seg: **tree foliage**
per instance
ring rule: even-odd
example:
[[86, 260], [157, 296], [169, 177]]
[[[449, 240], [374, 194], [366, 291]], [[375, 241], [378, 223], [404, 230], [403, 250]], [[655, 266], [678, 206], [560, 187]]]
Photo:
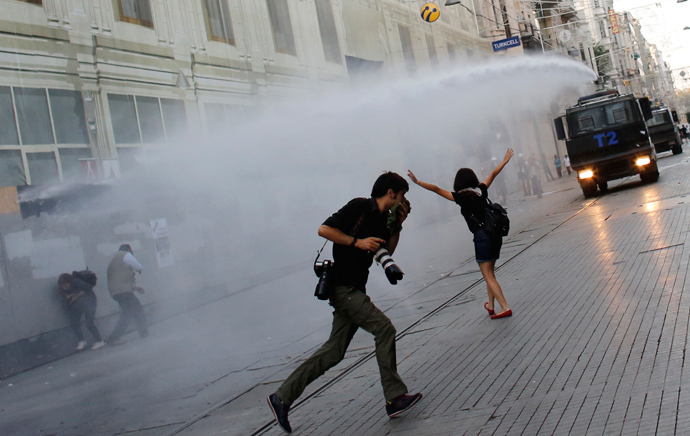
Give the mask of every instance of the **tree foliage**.
[[610, 56], [606, 55], [610, 52], [601, 45], [596, 45], [593, 49], [595, 56], [597, 68], [600, 76], [605, 76], [611, 69]]

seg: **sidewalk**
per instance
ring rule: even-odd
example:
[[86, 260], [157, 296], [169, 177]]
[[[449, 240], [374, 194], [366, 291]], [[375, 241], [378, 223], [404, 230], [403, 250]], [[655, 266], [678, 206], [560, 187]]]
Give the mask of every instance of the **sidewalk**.
[[[549, 435], [582, 434], [665, 435], [690, 434], [690, 417], [680, 412], [689, 409], [690, 397], [684, 362], [690, 312], [690, 295], [684, 291], [688, 268], [688, 253], [684, 245], [688, 237], [690, 181], [687, 176], [690, 164], [683, 155], [660, 160], [662, 175], [659, 183], [641, 186], [636, 178], [612, 184], [609, 195], [583, 202], [583, 209], [564, 210], [505, 240], [498, 276], [515, 315], [511, 318], [491, 321], [482, 306], [486, 296], [483, 282], [471, 262], [423, 289], [431, 314], [398, 334], [399, 371], [412, 392], [424, 392], [424, 400], [400, 419], [390, 420], [386, 417], [371, 338], [363, 332], [355, 336], [367, 347], [351, 349], [345, 362], [311, 385], [289, 414], [294, 434], [409, 435]], [[273, 423], [264, 396], [273, 391], [304, 357], [285, 366], [269, 380], [222, 407], [217, 406], [177, 434], [283, 434]], [[554, 185], [565, 185], [567, 177], [545, 184], [546, 193]]]

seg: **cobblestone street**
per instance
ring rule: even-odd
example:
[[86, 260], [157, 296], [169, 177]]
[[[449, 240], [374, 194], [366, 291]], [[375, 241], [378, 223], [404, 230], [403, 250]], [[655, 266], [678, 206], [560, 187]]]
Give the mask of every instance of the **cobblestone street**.
[[[350, 353], [350, 359], [313, 384], [290, 414], [294, 434], [413, 435], [610, 435], [669, 435], [690, 433], [690, 419], [682, 411], [689, 407], [688, 376], [684, 367], [690, 305], [686, 282], [688, 271], [687, 247], [690, 181], [687, 176], [688, 162], [683, 156], [661, 159], [662, 176], [658, 184], [642, 185], [636, 178], [618, 183], [604, 196], [584, 202], [580, 209], [566, 208], [507, 238], [498, 275], [515, 316], [491, 321], [482, 306], [487, 294], [475, 264], [470, 262], [423, 290], [430, 306], [437, 303], [440, 293], [449, 296], [429, 314], [399, 333], [398, 354], [400, 372], [412, 392], [424, 392], [424, 400], [401, 419], [389, 420], [386, 415], [371, 345]], [[244, 399], [212, 411], [181, 434], [283, 434], [273, 423], [264, 398], [295, 367], [295, 361], [276, 374], [270, 381], [246, 394]], [[247, 422], [248, 418], [261, 419], [258, 423]]]
[[[661, 157], [659, 183], [642, 185], [637, 177], [612, 183], [608, 194], [585, 201], [573, 176], [546, 183], [543, 199], [513, 193], [508, 200], [512, 231], [505, 239], [497, 274], [515, 316], [492, 321], [482, 306], [486, 298], [485, 286], [471, 252], [471, 237], [459, 214], [429, 223], [415, 223], [413, 214], [397, 259], [408, 274], [397, 287], [386, 284], [384, 274], [372, 274], [371, 298], [393, 321], [398, 331], [397, 350], [400, 373], [411, 392], [423, 392], [423, 401], [398, 419], [387, 419], [371, 335], [357, 332], [344, 361], [309, 386], [290, 412], [293, 434], [316, 435], [690, 435], [690, 418], [680, 412], [690, 405], [684, 363], [690, 315], [687, 250], [690, 180], [687, 175], [690, 163], [685, 155]], [[150, 340], [74, 355], [5, 380], [0, 389], [0, 434], [12, 434], [173, 436], [178, 435], [280, 435], [265, 399], [328, 336], [330, 309], [310, 296], [315, 277], [310, 270], [280, 279], [289, 293], [270, 284], [155, 325]], [[234, 330], [224, 321], [238, 316], [238, 311], [248, 311], [265, 321], [245, 331]], [[277, 332], [273, 321], [281, 307], [289, 307], [294, 316], [281, 318]], [[215, 348], [202, 339], [210, 332], [220, 340]], [[443, 241], [446, 234], [452, 234], [445, 246], [431, 247], [428, 240]], [[237, 346], [242, 338], [256, 342], [254, 349]]]

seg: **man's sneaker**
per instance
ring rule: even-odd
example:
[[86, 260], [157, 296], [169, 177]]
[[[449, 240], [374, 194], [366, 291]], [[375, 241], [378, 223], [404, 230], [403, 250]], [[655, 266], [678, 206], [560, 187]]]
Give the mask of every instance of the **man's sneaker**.
[[275, 393], [270, 395], [267, 399], [269, 405], [280, 428], [285, 432], [289, 434], [293, 431], [292, 430], [288, 420], [288, 412], [290, 407], [282, 402]]
[[413, 395], [402, 395], [397, 397], [390, 401], [386, 401], [386, 411], [390, 419], [396, 417], [400, 414], [409, 409], [419, 402], [422, 398], [422, 393], [418, 393]]
[[92, 347], [91, 346], [91, 350], [96, 350], [106, 345], [104, 341], [99, 341], [95, 343], [94, 343]]
[[82, 341], [84, 340], [80, 341], [79, 340], [76, 350], [79, 351], [83, 350], [86, 346], [87, 345], [86, 341]]

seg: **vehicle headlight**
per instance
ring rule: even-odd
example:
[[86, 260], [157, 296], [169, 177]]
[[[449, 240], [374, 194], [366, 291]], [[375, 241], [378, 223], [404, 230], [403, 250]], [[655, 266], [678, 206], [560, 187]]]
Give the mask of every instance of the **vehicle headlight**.
[[639, 158], [636, 161], [636, 165], [639, 166], [643, 166], [647, 165], [651, 163], [651, 161], [650, 157], [646, 156], [645, 157]]
[[580, 179], [585, 179], [594, 177], [593, 176], [593, 171], [591, 170], [586, 170], [579, 172], [579, 174], [578, 175]]

